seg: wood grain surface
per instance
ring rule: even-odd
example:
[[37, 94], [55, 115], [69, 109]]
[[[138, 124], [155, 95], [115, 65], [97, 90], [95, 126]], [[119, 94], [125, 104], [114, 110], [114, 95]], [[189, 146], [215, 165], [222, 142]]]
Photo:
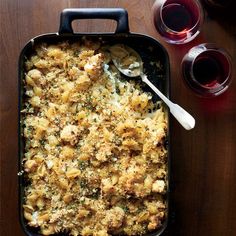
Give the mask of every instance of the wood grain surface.
[[[169, 54], [171, 69], [171, 94], [173, 101], [180, 104], [196, 117], [196, 128], [191, 131], [185, 131], [175, 120], [171, 118], [171, 171], [172, 187], [171, 198], [172, 208], [171, 217], [166, 235], [197, 236], [236, 236], [236, 230], [236, 121], [236, 24], [232, 20], [227, 20], [228, 13], [222, 13], [219, 18], [206, 14], [205, 21], [200, 35], [190, 43], [180, 46], [169, 45], [162, 40], [151, 23], [151, 8], [154, 1], [148, 0], [34, 0], [0, 0], [0, 31], [1, 35], [0, 48], [1, 67], [0, 72], [0, 100], [1, 108], [0, 112], [1, 178], [1, 217], [0, 236], [19, 236], [24, 235], [18, 220], [18, 194], [17, 175], [18, 155], [17, 144], [18, 140], [17, 133], [17, 126], [18, 78], [17, 74], [19, 53], [28, 40], [40, 34], [58, 31], [60, 13], [64, 8], [73, 7], [122, 7], [128, 10], [130, 31], [147, 34], [159, 40], [166, 48]], [[196, 96], [183, 84], [180, 67], [182, 58], [189, 48], [203, 42], [213, 42], [229, 51], [232, 57], [233, 69], [233, 76], [231, 85], [227, 92], [215, 99], [204, 99]], [[115, 30], [116, 24], [109, 20], [83, 20], [73, 23], [74, 31], [85, 32], [111, 32]]]

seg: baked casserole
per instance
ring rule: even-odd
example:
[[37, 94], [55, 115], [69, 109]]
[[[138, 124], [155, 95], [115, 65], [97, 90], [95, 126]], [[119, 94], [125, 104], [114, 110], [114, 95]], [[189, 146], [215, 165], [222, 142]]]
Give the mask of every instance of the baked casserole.
[[[25, 141], [25, 152], [23, 161], [24, 171], [29, 184], [25, 187], [24, 216], [29, 226], [39, 228], [41, 235], [50, 235], [65, 231], [69, 235], [92, 235], [96, 236], [115, 235], [142, 235], [161, 227], [166, 218], [167, 210], [166, 196], [167, 186], [167, 151], [165, 147], [165, 143], [167, 132], [167, 115], [161, 102], [154, 103], [150, 94], [143, 91], [139, 84], [135, 81], [126, 81], [111, 62], [111, 47], [101, 42], [95, 42], [83, 39], [77, 42], [62, 42], [54, 45], [48, 44], [41, 44], [36, 47], [35, 54], [26, 59], [25, 66], [25, 97], [23, 113], [23, 134]], [[127, 58], [126, 63], [133, 64], [132, 58]]]

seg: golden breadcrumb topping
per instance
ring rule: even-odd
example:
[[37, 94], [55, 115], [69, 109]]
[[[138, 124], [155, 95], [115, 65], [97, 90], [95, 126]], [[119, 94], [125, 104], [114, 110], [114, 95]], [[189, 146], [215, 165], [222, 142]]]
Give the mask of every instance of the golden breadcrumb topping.
[[73, 43], [65, 42], [54, 45], [41, 44], [36, 47], [35, 54], [29, 57], [25, 64], [26, 69], [25, 78], [25, 106], [23, 110], [23, 135], [25, 139], [24, 170], [29, 183], [25, 188], [24, 216], [31, 227], [38, 227], [42, 235], [49, 235], [61, 232], [66, 232], [70, 235], [86, 235], [102, 236], [118, 234], [129, 235], [141, 235], [161, 227], [166, 217], [167, 205], [166, 201], [167, 179], [167, 151], [164, 146], [167, 127], [167, 117], [161, 103], [153, 104], [151, 95], [142, 91], [138, 83], [124, 80], [110, 59], [109, 45], [102, 45], [102, 43], [85, 40]]

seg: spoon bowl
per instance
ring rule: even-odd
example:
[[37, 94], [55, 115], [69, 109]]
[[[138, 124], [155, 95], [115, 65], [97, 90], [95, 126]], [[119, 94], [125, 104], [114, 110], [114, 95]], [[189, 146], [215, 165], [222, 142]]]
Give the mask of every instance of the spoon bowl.
[[161, 91], [152, 84], [145, 74], [143, 70], [143, 62], [139, 54], [133, 49], [123, 44], [117, 44], [110, 47], [111, 57], [112, 60], [117, 69], [123, 74], [128, 77], [136, 77], [140, 76], [143, 82], [147, 84], [163, 101], [169, 108], [171, 113], [186, 130], [190, 130], [194, 128], [195, 126], [195, 119], [186, 111], [180, 106], [179, 105], [174, 103], [167, 98]]
[[125, 45], [121, 44], [116, 44], [110, 48], [111, 53], [111, 57], [114, 64], [119, 71], [123, 74], [129, 77], [136, 77], [141, 76], [141, 75], [143, 72], [143, 63], [141, 58], [139, 54], [133, 49]]

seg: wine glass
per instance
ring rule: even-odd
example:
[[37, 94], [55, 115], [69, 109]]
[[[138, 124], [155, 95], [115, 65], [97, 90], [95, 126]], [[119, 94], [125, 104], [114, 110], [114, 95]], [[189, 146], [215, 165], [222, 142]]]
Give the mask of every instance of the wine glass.
[[168, 43], [177, 44], [183, 44], [188, 42], [192, 40], [200, 33], [200, 29], [204, 18], [204, 14], [200, 2], [197, 0], [156, 0], [152, 8], [153, 24], [154, 22], [155, 27], [159, 33]]
[[221, 94], [226, 91], [229, 86], [231, 81], [232, 65], [231, 60], [231, 56], [224, 49], [219, 47], [215, 44], [205, 43], [196, 46], [190, 49], [184, 57], [182, 61], [182, 71], [184, 80], [187, 86], [191, 88], [197, 94], [203, 97], [214, 97]]

